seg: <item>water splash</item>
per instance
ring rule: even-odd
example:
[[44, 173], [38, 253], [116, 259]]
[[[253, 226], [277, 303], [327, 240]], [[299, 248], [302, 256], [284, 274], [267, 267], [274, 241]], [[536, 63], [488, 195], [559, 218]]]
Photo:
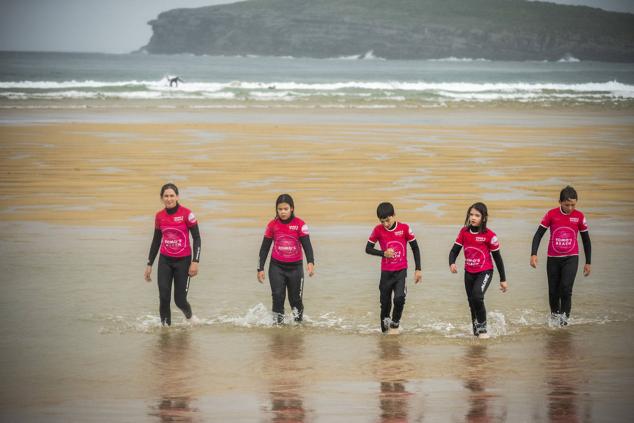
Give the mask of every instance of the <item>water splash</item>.
[[[372, 313], [352, 317], [339, 315], [329, 310], [315, 315], [303, 314], [303, 323], [294, 322], [296, 315], [291, 312], [283, 317], [282, 325], [277, 325], [270, 309], [262, 303], [258, 303], [243, 312], [238, 311], [233, 313], [221, 312], [209, 317], [198, 317], [194, 323], [177, 314], [173, 320], [172, 327], [178, 330], [194, 330], [199, 327], [212, 326], [247, 328], [299, 327], [305, 330], [322, 330], [365, 335], [381, 333], [377, 316]], [[498, 338], [521, 333], [529, 329], [557, 329], [561, 327], [559, 320], [554, 321], [549, 319], [550, 314], [530, 309], [524, 309], [510, 315], [497, 310], [490, 311], [487, 315], [487, 330], [491, 338]], [[435, 319], [426, 315], [416, 318], [412, 316], [400, 323], [404, 334], [413, 334], [451, 339], [473, 338], [471, 322], [462, 316], [456, 320]], [[134, 318], [117, 315], [97, 316], [89, 320], [105, 323], [99, 329], [99, 333], [105, 334], [130, 332], [151, 333], [162, 328], [160, 317], [148, 314]], [[612, 322], [630, 320], [625, 316], [588, 316], [582, 315], [568, 319], [568, 326], [606, 324]]]

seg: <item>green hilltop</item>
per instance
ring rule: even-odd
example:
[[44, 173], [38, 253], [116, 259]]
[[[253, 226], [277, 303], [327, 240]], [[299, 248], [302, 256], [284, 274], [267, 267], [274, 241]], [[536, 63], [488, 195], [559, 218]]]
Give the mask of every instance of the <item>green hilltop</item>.
[[237, 3], [189, 9], [175, 9], [161, 13], [158, 18], [149, 22], [153, 30], [151, 40], [141, 50], [155, 54], [266, 55], [322, 58], [361, 55], [371, 51], [375, 56], [390, 59], [429, 59], [450, 57], [479, 58], [494, 60], [557, 60], [568, 55], [584, 60], [634, 62], [634, 14], [612, 12], [581, 6], [570, 6], [519, 0], [252, 0]]

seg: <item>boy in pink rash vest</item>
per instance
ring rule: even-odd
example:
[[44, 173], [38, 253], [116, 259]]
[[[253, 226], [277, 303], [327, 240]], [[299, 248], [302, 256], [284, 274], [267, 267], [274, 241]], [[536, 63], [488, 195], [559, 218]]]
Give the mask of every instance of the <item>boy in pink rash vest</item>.
[[[379, 285], [381, 307], [380, 312], [380, 322], [382, 333], [387, 332], [390, 328], [398, 330], [404, 307], [407, 290], [406, 286], [407, 268], [407, 243], [412, 248], [415, 264], [415, 284], [422, 282], [420, 250], [414, 234], [409, 224], [396, 221], [394, 208], [391, 203], [383, 202], [377, 208], [377, 216], [380, 222], [373, 230], [366, 245], [366, 254], [382, 257], [381, 264], [381, 275]], [[381, 251], [374, 248], [376, 241], [380, 243]], [[393, 301], [393, 314], [390, 318], [390, 313]]]
[[272, 295], [272, 310], [274, 314], [274, 322], [280, 324], [284, 322], [284, 304], [287, 291], [295, 322], [302, 322], [304, 308], [302, 299], [304, 278], [303, 267], [303, 251], [306, 255], [308, 275], [312, 277], [314, 273], [314, 260], [312, 246], [310, 241], [308, 228], [305, 222], [294, 215], [294, 202], [291, 196], [287, 194], [281, 194], [276, 201], [276, 217], [267, 224], [260, 250], [257, 278], [260, 283], [265, 281], [264, 267], [269, 250], [273, 246], [269, 268], [269, 278]]
[[500, 274], [500, 291], [506, 292], [508, 287], [498, 239], [496, 235], [492, 230], [487, 228], [488, 210], [484, 203], [478, 202], [469, 207], [464, 226], [460, 231], [449, 254], [449, 264], [451, 273], [457, 273], [457, 267], [455, 263], [461, 249], [464, 248], [465, 264], [465, 271], [464, 282], [471, 315], [473, 334], [482, 339], [488, 339], [486, 313], [484, 297], [492, 279], [493, 273], [493, 259]]
[[530, 265], [536, 269], [538, 261], [537, 253], [540, 242], [547, 228], [550, 228], [550, 238], [548, 247], [547, 272], [549, 291], [549, 302], [552, 320], [561, 326], [565, 326], [570, 315], [572, 292], [578, 266], [579, 247], [577, 240], [579, 232], [582, 238], [586, 262], [583, 271], [584, 276], [589, 276], [591, 272], [591, 243], [588, 231], [588, 226], [584, 214], [575, 208], [578, 198], [576, 190], [570, 186], [566, 186], [560, 193], [559, 207], [549, 210], [543, 218], [534, 236], [531, 251]]
[[[161, 324], [165, 326], [171, 325], [171, 312], [170, 308], [172, 283], [174, 287], [174, 300], [178, 308], [182, 310], [187, 320], [192, 321], [192, 312], [191, 307], [187, 300], [188, 278], [196, 276], [198, 272], [198, 264], [200, 257], [201, 241], [198, 223], [194, 214], [188, 209], [178, 203], [178, 189], [174, 184], [168, 183], [161, 188], [161, 198], [164, 204], [165, 208], [156, 213], [154, 235], [150, 249], [147, 265], [144, 276], [147, 282], [151, 281], [152, 265], [160, 249], [160, 255], [157, 274], [159, 291]], [[189, 238], [191, 232], [194, 252], [193, 257]]]

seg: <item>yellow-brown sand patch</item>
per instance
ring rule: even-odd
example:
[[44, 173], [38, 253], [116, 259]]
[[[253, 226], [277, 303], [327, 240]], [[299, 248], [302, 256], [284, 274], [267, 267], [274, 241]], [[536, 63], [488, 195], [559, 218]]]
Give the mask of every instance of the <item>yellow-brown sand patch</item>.
[[0, 127], [0, 191], [3, 201], [0, 210], [1, 219], [96, 225], [126, 225], [150, 218], [161, 207], [158, 190], [163, 183], [173, 181], [182, 189], [181, 202], [195, 211], [201, 221], [232, 219], [242, 225], [262, 225], [273, 213], [274, 200], [279, 193], [290, 192], [295, 198], [298, 214], [313, 224], [349, 224], [374, 222], [376, 205], [383, 200], [393, 202], [401, 219], [420, 222], [460, 223], [469, 204], [483, 199], [496, 217], [535, 217], [556, 204], [558, 192], [564, 184], [573, 184], [581, 194], [581, 209], [595, 217], [634, 218], [634, 125], [587, 125], [582, 127], [460, 126], [373, 124], [280, 124], [258, 123], [224, 124], [106, 124], [66, 123], [56, 124]]

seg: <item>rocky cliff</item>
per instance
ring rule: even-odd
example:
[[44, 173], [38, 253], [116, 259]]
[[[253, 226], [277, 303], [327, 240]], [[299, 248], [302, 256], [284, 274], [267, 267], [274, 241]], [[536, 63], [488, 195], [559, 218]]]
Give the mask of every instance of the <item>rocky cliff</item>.
[[391, 59], [427, 59], [451, 57], [482, 58], [493, 60], [557, 60], [568, 55], [584, 60], [634, 62], [634, 15], [578, 6], [569, 6], [518, 0], [252, 0], [237, 3], [191, 9], [175, 9], [161, 13], [158, 18], [149, 22], [153, 30], [151, 40], [142, 50], [156, 54], [265, 55], [321, 58], [360, 55], [372, 51], [375, 56]]

